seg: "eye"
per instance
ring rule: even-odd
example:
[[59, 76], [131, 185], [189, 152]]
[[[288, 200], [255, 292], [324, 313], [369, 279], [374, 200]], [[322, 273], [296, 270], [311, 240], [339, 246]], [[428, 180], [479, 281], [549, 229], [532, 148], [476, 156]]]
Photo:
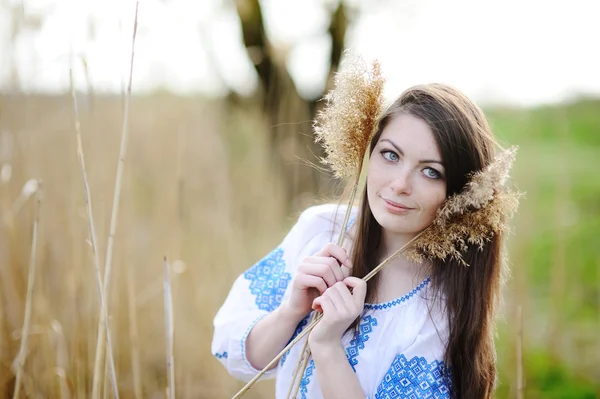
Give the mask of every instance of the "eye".
[[381, 151], [382, 156], [387, 160], [393, 162], [395, 162], [399, 160], [399, 158], [398, 154], [393, 151], [389, 150], [383, 150], [385, 151]]
[[428, 167], [423, 170], [423, 171], [426, 177], [433, 179], [438, 179], [442, 178], [441, 173], [434, 169], [429, 167]]

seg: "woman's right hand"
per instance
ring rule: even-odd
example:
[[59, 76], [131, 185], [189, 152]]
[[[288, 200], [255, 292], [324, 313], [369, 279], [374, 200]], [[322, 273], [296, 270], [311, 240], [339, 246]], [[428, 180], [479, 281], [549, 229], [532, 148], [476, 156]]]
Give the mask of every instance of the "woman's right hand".
[[312, 310], [312, 305], [314, 300], [325, 292], [328, 288], [350, 276], [352, 267], [351, 262], [346, 250], [339, 246], [333, 243], [329, 243], [319, 251], [312, 256], [305, 258], [298, 267], [294, 278], [292, 282], [291, 293], [288, 301], [282, 304], [288, 312], [298, 318], [302, 318]]

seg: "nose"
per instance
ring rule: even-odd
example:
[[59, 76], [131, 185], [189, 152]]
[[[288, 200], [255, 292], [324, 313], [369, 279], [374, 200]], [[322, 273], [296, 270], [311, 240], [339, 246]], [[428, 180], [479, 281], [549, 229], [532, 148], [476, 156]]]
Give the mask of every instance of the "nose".
[[412, 187], [411, 176], [409, 171], [402, 170], [391, 182], [390, 187], [395, 194], [400, 195], [410, 195]]

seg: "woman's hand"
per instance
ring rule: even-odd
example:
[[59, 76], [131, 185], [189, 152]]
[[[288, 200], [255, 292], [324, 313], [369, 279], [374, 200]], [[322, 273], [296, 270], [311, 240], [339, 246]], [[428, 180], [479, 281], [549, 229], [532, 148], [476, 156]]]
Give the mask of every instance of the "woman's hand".
[[351, 267], [351, 261], [345, 249], [331, 242], [312, 256], [305, 258], [298, 267], [292, 283], [291, 293], [288, 301], [282, 304], [285, 311], [297, 317], [303, 317], [312, 310], [313, 301], [330, 287], [343, 280], [350, 275]]
[[314, 347], [328, 345], [340, 345], [342, 336], [347, 329], [356, 318], [362, 313], [367, 289], [366, 281], [355, 277], [347, 277], [342, 282], [338, 282], [325, 291], [323, 295], [315, 299], [313, 303], [313, 308], [318, 311], [324, 313], [320, 321], [309, 335], [309, 344], [314, 353]]

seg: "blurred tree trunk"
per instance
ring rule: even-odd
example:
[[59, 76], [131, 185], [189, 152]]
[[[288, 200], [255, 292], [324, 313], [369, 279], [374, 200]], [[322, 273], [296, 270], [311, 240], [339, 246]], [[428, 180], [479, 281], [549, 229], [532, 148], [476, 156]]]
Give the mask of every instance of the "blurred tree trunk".
[[4, 15], [7, 21], [8, 30], [7, 42], [0, 43], [2, 53], [9, 69], [8, 73], [9, 77], [6, 86], [9, 92], [17, 93], [21, 91], [22, 84], [16, 55], [18, 41], [24, 34], [39, 33], [45, 21], [46, 14], [46, 10], [37, 10], [33, 12], [26, 10], [24, 2], [13, 2], [6, 0], [0, 0], [0, 15]]
[[[260, 83], [259, 95], [261, 109], [268, 119], [270, 128], [269, 133], [273, 167], [278, 168], [285, 190], [289, 205], [293, 206], [293, 201], [305, 195], [314, 196], [314, 194], [327, 195], [330, 191], [329, 183], [331, 177], [306, 163], [321, 165], [319, 159], [324, 155], [320, 146], [314, 143], [312, 128], [312, 120], [320, 104], [317, 99], [307, 100], [300, 96], [285, 65], [285, 54], [281, 54], [270, 44], [266, 34], [261, 6], [258, 0], [237, 0], [236, 5], [241, 23], [244, 44], [257, 73]], [[330, 68], [327, 81], [326, 90], [330, 88], [333, 75], [339, 65], [342, 56], [347, 23], [344, 4], [340, 1], [332, 14], [328, 33], [331, 38]]]

